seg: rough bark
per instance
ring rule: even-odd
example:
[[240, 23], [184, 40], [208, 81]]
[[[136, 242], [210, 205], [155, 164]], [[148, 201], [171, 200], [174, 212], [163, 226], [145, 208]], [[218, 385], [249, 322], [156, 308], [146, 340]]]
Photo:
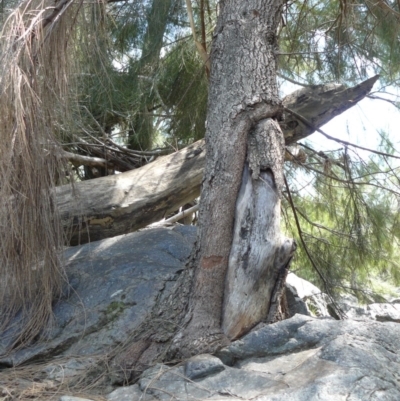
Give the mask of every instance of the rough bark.
[[[203, 139], [188, 148], [159, 159], [152, 163], [141, 168], [110, 177], [104, 177], [76, 184], [74, 192], [71, 192], [70, 186], [57, 188], [57, 199], [62, 215], [65, 228], [71, 231], [71, 244], [85, 243], [89, 240], [98, 240], [130, 232], [146, 226], [159, 220], [169, 213], [174, 211], [199, 194], [205, 160], [205, 143]], [[283, 98], [283, 106], [301, 115], [308, 121], [313, 122], [315, 128], [319, 128], [328, 121], [354, 105], [368, 94], [378, 77], [374, 77], [348, 90], [341, 85], [321, 85], [302, 89]], [[279, 123], [283, 131], [286, 145], [290, 145], [314, 132], [314, 129], [298, 120], [289, 112], [283, 112], [283, 119]], [[86, 161], [79, 158], [79, 163]], [[93, 160], [88, 160], [90, 166]]]
[[[276, 240], [266, 251], [265, 223], [277, 227], [275, 222], [276, 216], [265, 216], [264, 205], [256, 202], [266, 198], [272, 199], [278, 195], [283, 181], [282, 170], [283, 166], [284, 144], [283, 134], [275, 120], [280, 117], [281, 110], [276, 81], [275, 51], [276, 47], [276, 31], [281, 15], [282, 0], [251, 0], [244, 2], [240, 0], [228, 0], [221, 3], [221, 8], [212, 46], [210, 86], [206, 136], [207, 157], [200, 205], [198, 239], [192, 263], [195, 273], [187, 317], [188, 324], [179, 335], [181, 356], [186, 356], [205, 350], [212, 352], [232, 338], [259, 323], [259, 315], [235, 326], [235, 330], [230, 330], [230, 323], [224, 320], [228, 317], [223, 311], [224, 295], [227, 299], [225, 306], [230, 303], [229, 298], [232, 288], [230, 281], [225, 285], [226, 272], [236, 268], [246, 257], [246, 253], [237, 255], [240, 260], [236, 260], [235, 251], [252, 248], [251, 241], [256, 241], [255, 247], [259, 247], [263, 255], [256, 251], [250, 260], [256, 264], [248, 265], [246, 275], [255, 276], [273, 268], [264, 264], [281, 247], [282, 239], [277, 231], [273, 235]], [[247, 191], [247, 182], [251, 183], [252, 215], [248, 221], [248, 212], [244, 212], [243, 220], [251, 225], [247, 229], [234, 229], [235, 218], [241, 220], [243, 209], [239, 192], [242, 185], [242, 194]], [[251, 135], [259, 146], [269, 146], [257, 153], [249, 143]], [[240, 320], [235, 309], [236, 303], [229, 314], [235, 321]], [[271, 294], [264, 294], [267, 304]], [[251, 288], [251, 293], [245, 295], [252, 297], [255, 288]], [[270, 185], [266, 184], [265, 179], [270, 180]], [[260, 194], [255, 193], [262, 187]], [[286, 254], [283, 259], [291, 258]]]
[[377, 75], [351, 88], [345, 88], [344, 85], [336, 84], [332, 84], [318, 85], [300, 89], [285, 97], [283, 101], [283, 105], [286, 111], [283, 120], [280, 125], [285, 134], [285, 139], [287, 144], [299, 141], [313, 133], [316, 130], [305, 124], [290, 113], [290, 109], [302, 116], [307, 121], [311, 122], [316, 129], [325, 124], [338, 115], [352, 107], [365, 97], [371, 90], [379, 76]]

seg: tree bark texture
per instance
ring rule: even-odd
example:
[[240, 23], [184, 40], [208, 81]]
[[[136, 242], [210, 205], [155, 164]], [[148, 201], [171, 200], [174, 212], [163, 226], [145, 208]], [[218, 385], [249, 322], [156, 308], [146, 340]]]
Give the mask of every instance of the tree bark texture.
[[[281, 248], [281, 260], [290, 261], [293, 246], [283, 247], [284, 242], [279, 231], [279, 208], [281, 187], [283, 183], [284, 137], [276, 120], [281, 116], [281, 103], [278, 98], [275, 56], [276, 46], [276, 31], [281, 15], [282, 0], [227, 0], [222, 2], [211, 53], [211, 71], [206, 136], [207, 157], [200, 205], [198, 238], [192, 265], [196, 268], [188, 313], [188, 326], [179, 334], [182, 356], [205, 351], [213, 352], [228, 340], [242, 334], [268, 315], [251, 314], [250, 308], [258, 298], [253, 296], [276, 285], [272, 282], [265, 285], [263, 279], [270, 280], [273, 276], [273, 261]], [[252, 277], [246, 293], [235, 291], [244, 284], [244, 277]], [[265, 293], [261, 302], [268, 304], [271, 293]], [[239, 309], [237, 304], [246, 300], [245, 312]], [[244, 273], [239, 278], [236, 269]]]
[[[328, 122], [336, 116], [342, 113], [352, 107], [365, 97], [371, 90], [379, 76], [377, 75], [351, 88], [345, 88], [344, 85], [331, 83], [323, 85], [319, 85], [303, 88], [292, 93], [283, 99], [283, 105], [286, 111], [283, 120], [280, 125], [285, 134], [286, 144], [296, 142], [312, 134], [315, 130]], [[313, 128], [298, 119], [290, 112], [291, 109], [313, 125]]]
[[[176, 210], [199, 195], [205, 160], [205, 142], [202, 140], [181, 151], [158, 159], [154, 162], [143, 167], [117, 175], [76, 183], [73, 193], [69, 185], [57, 188], [57, 200], [65, 229], [69, 230], [70, 244], [73, 245], [106, 238], [130, 232], [146, 226], [161, 219], [167, 214]], [[313, 123], [314, 128], [318, 128], [336, 116], [354, 105], [368, 94], [378, 77], [374, 77], [348, 90], [341, 85], [320, 85], [301, 89], [285, 97], [282, 102], [284, 107], [293, 111]], [[313, 128], [299, 120], [289, 112], [283, 111], [283, 118], [279, 123], [283, 131], [286, 145], [290, 145], [314, 132]]]

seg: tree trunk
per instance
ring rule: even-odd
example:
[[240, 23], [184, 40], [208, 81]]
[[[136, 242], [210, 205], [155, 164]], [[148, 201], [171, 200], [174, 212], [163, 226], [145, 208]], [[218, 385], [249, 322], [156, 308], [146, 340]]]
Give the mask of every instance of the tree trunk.
[[284, 137], [277, 121], [282, 116], [282, 107], [278, 97], [275, 56], [276, 45], [276, 32], [281, 16], [282, 0], [227, 0], [222, 2], [211, 53], [211, 72], [206, 137], [207, 158], [200, 205], [198, 238], [192, 264], [196, 269], [187, 316], [188, 326], [176, 337], [180, 343], [180, 355], [185, 356], [204, 351], [212, 352], [229, 340], [244, 334], [262, 320], [267, 318], [271, 296], [280, 270], [287, 268], [294, 250], [294, 242], [280, 235], [280, 196], [283, 183]]
[[[160, 298], [142, 328], [132, 335], [132, 343], [113, 360], [113, 367], [122, 370], [121, 379], [130, 378], [132, 371], [141, 370], [158, 360], [169, 360], [206, 352], [213, 352], [243, 334], [262, 321], [275, 321], [279, 312], [280, 300], [288, 268], [295, 249], [295, 242], [280, 235], [280, 198], [283, 182], [284, 138], [277, 121], [280, 117], [282, 108], [277, 96], [275, 77], [275, 31], [280, 18], [282, 0], [226, 0], [222, 2], [211, 55], [211, 69], [206, 141], [207, 154], [200, 209], [198, 239], [187, 267], [183, 270], [169, 298]], [[302, 136], [313, 127], [307, 124], [289, 137]], [[317, 125], [324, 117], [322, 112], [320, 119], [310, 121]]]

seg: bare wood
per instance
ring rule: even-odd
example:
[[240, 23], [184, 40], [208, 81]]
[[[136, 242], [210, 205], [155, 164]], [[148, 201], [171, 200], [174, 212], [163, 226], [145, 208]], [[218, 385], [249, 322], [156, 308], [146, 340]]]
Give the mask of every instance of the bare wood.
[[[200, 194], [205, 157], [205, 144], [203, 139], [180, 151], [160, 158], [155, 161], [140, 168], [117, 175], [99, 178], [88, 181], [77, 183], [73, 193], [69, 185], [57, 188], [57, 199], [65, 228], [71, 231], [71, 245], [110, 237], [130, 232], [142, 228], [163, 218], [166, 214], [174, 211]], [[300, 114], [303, 113], [317, 128], [347, 109], [351, 107], [368, 94], [378, 77], [374, 77], [352, 88], [346, 89], [340, 85], [323, 85], [299, 90], [284, 98], [283, 105]], [[294, 117], [289, 113], [284, 113], [280, 126], [283, 130], [286, 146], [313, 133], [313, 129]], [[87, 163], [92, 163], [95, 158], [91, 158]], [[95, 160], [101, 162], [101, 158]]]
[[105, 159], [97, 157], [93, 157], [76, 154], [71, 152], [63, 151], [61, 155], [61, 157], [68, 159], [72, 164], [76, 166], [87, 165], [93, 167], [112, 167], [113, 165]]
[[177, 222], [185, 218], [186, 217], [193, 215], [193, 213], [197, 212], [199, 208], [199, 205], [197, 204], [187, 209], [180, 212], [168, 219], [167, 219], [163, 222], [160, 224], [172, 224]]
[[[343, 85], [335, 84], [318, 85], [300, 89], [285, 97], [283, 101], [283, 106], [294, 111], [306, 120], [311, 122], [315, 128], [319, 128], [338, 115], [352, 107], [365, 97], [366, 97], [380, 76], [377, 75], [351, 88], [347, 88]], [[287, 145], [298, 141], [312, 134], [316, 130], [311, 127], [288, 112], [284, 112], [284, 121], [280, 124], [285, 136], [285, 140]]]
[[283, 186], [284, 141], [282, 133], [277, 123], [271, 118], [260, 122], [254, 130], [249, 134], [248, 154], [242, 177], [242, 182], [236, 205], [234, 232], [225, 287], [225, 295], [222, 325], [224, 332], [230, 339], [238, 338], [248, 331], [261, 321], [266, 319], [269, 313], [271, 305], [275, 305], [276, 301], [273, 295], [277, 290], [282, 272], [286, 272], [296, 247], [293, 240], [282, 236], [280, 226], [281, 190]]
[[56, 196], [64, 227], [69, 230], [70, 241], [71, 245], [102, 239], [133, 231], [164, 218], [166, 214], [175, 211], [181, 206], [199, 196], [205, 156], [204, 142], [200, 141], [176, 153], [160, 158], [154, 162], [137, 169], [124, 173], [77, 183], [72, 193], [70, 186], [64, 186], [56, 188]]

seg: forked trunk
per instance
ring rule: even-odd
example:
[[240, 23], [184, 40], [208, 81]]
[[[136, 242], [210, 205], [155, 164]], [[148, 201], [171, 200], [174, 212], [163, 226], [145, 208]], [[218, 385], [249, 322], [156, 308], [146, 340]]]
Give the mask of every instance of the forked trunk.
[[280, 198], [283, 181], [284, 139], [277, 120], [282, 112], [277, 90], [275, 53], [277, 49], [276, 34], [281, 15], [283, 0], [225, 0], [220, 3], [221, 8], [212, 48], [210, 86], [206, 138], [207, 156], [200, 208], [198, 239], [193, 261], [195, 274], [187, 318], [189, 322], [186, 329], [178, 335], [182, 356], [205, 351], [212, 352], [227, 341], [243, 334], [261, 321], [267, 318], [272, 295], [279, 279], [287, 268], [295, 247], [293, 241], [283, 238], [280, 233]]

